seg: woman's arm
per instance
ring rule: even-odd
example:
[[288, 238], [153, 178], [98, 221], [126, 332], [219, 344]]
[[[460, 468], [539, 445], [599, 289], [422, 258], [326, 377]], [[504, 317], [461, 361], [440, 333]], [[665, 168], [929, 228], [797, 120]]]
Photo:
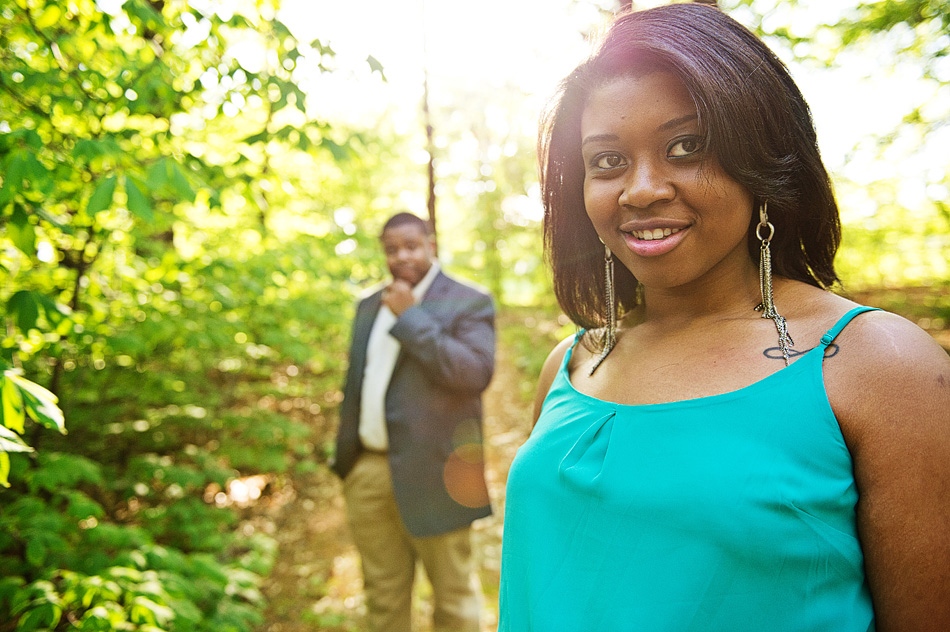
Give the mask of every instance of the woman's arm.
[[877, 312], [858, 317], [839, 337], [840, 358], [825, 360], [827, 390], [853, 458], [859, 497], [857, 516], [867, 575], [875, 608], [877, 632], [912, 630], [919, 632], [950, 630], [950, 357], [931, 337], [910, 322], [892, 314]]

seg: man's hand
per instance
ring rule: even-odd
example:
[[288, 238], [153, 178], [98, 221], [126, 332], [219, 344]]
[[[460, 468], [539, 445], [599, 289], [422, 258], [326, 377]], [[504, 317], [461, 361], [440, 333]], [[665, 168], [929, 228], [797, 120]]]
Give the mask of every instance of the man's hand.
[[391, 285], [384, 289], [382, 296], [382, 304], [385, 305], [397, 316], [401, 315], [405, 310], [414, 305], [416, 301], [411, 291], [413, 287], [407, 282], [400, 279], [395, 279]]

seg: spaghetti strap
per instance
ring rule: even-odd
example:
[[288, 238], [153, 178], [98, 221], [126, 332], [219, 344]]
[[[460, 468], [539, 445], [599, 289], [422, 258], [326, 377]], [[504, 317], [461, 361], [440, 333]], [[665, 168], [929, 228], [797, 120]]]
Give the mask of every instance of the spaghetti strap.
[[860, 314], [870, 311], [880, 311], [879, 308], [864, 306], [860, 306], [851, 310], [842, 316], [832, 328], [821, 337], [821, 347], [827, 347], [847, 325], [855, 317]]
[[570, 346], [566, 351], [561, 360], [559, 374], [567, 370], [568, 363], [569, 363], [575, 348], [586, 333], [586, 329], [579, 329], [575, 334], [574, 339]]
[[575, 334], [574, 341], [571, 345], [570, 349], [573, 350], [573, 349], [583, 337], [585, 335], [587, 330], [582, 328], [578, 330]]

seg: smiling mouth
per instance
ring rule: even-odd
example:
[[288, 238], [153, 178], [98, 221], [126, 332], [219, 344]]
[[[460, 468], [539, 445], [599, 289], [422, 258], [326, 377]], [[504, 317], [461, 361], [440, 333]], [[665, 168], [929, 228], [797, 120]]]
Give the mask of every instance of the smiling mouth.
[[652, 230], [632, 231], [629, 233], [639, 240], [650, 241], [663, 239], [673, 234], [680, 232], [681, 228], [658, 228]]

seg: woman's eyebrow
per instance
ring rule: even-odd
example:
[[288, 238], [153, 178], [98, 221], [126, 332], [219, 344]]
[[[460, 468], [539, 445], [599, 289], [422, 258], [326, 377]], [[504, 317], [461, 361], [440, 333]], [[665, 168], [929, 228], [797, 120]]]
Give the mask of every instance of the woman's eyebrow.
[[[698, 114], [691, 113], [683, 116], [672, 119], [658, 126], [657, 131], [664, 131], [690, 121], [698, 119]], [[582, 146], [592, 142], [602, 141], [609, 142], [615, 142], [620, 138], [613, 134], [596, 134], [584, 138], [582, 142]]]
[[614, 142], [620, 139], [619, 137], [613, 134], [596, 134], [584, 138], [582, 142], [582, 146], [583, 146], [591, 142], [603, 141], [608, 142]]
[[657, 128], [658, 131], [664, 131], [677, 126], [683, 123], [698, 119], [698, 115], [694, 113], [679, 117], [671, 120], [664, 123]]

